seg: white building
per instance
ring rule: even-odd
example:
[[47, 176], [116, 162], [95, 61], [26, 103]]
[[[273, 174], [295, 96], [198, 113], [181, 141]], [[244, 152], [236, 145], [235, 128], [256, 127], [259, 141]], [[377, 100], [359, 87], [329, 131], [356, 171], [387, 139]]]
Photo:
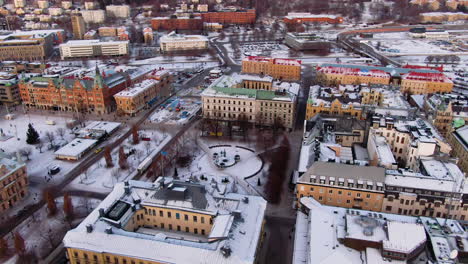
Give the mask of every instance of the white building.
[[208, 48], [208, 38], [204, 36], [200, 35], [187, 35], [177, 34], [174, 32], [172, 32], [160, 38], [160, 47], [161, 51], [165, 52], [185, 50], [202, 50]]
[[14, 0], [14, 4], [15, 8], [21, 8], [25, 7], [26, 1], [27, 0]]
[[49, 7], [49, 2], [46, 0], [38, 0], [37, 3], [38, 7], [41, 9], [45, 9]]
[[103, 23], [105, 20], [105, 11], [103, 10], [82, 10], [81, 13], [86, 24], [87, 23]]
[[98, 140], [90, 139], [76, 138], [58, 150], [54, 153], [57, 159], [70, 160], [78, 160], [91, 149], [97, 144]]
[[72, 1], [63, 1], [61, 2], [62, 8], [67, 10], [71, 8], [73, 5]]
[[301, 201], [301, 210], [297, 212], [293, 259], [292, 264], [360, 264], [364, 263], [373, 264], [391, 263], [395, 264], [418, 263], [432, 263], [445, 264], [466, 263], [466, 254], [467, 234], [462, 223], [449, 219], [424, 217], [414, 217], [402, 215], [374, 212], [321, 205], [311, 197], [303, 197]]
[[106, 13], [108, 16], [120, 18], [126, 18], [130, 17], [130, 7], [127, 5], [108, 5], [110, 6], [106, 6]]
[[129, 51], [129, 41], [116, 41], [102, 42], [92, 39], [94, 40], [77, 40], [69, 41], [59, 46], [62, 59], [69, 58], [83, 57], [102, 56], [116, 56], [127, 55]]
[[94, 1], [85, 1], [84, 4], [85, 9], [88, 10], [93, 10], [98, 8], [98, 3]]
[[63, 9], [59, 7], [51, 7], [47, 10], [49, 10], [49, 14], [52, 16], [57, 16], [62, 15], [63, 11]]

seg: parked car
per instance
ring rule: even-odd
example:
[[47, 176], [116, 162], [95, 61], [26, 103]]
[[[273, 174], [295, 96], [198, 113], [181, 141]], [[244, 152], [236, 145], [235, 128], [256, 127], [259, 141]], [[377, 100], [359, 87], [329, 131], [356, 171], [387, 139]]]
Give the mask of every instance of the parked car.
[[53, 166], [49, 168], [48, 173], [50, 175], [54, 175], [58, 173], [59, 171], [60, 173], [60, 167], [56, 165], [53, 165]]

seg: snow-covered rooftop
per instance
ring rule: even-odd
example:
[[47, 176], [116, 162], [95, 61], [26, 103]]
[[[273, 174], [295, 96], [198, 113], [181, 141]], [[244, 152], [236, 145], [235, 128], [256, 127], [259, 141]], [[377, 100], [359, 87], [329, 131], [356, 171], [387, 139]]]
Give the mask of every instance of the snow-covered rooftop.
[[146, 79], [139, 83], [134, 84], [133, 86], [121, 91], [118, 93], [113, 96], [115, 97], [133, 97], [140, 94], [147, 90], [155, 87], [159, 82], [158, 80], [152, 79]]
[[[174, 181], [166, 178], [160, 178], [156, 183], [133, 181], [115, 184], [114, 189], [92, 213], [76, 228], [67, 233], [63, 241], [65, 247], [129, 256], [147, 261], [166, 263], [206, 263], [233, 264], [254, 263], [257, 246], [261, 238], [261, 233], [266, 206], [266, 202], [263, 198], [256, 196], [248, 196], [232, 193], [221, 196], [216, 196], [207, 192], [202, 185], [194, 183]], [[142, 232], [131, 232], [119, 227], [131, 218], [135, 214], [140, 212], [144, 213], [145, 206], [170, 208], [188, 212], [192, 211], [214, 216], [214, 225], [205, 238], [198, 236], [200, 240], [192, 239], [187, 235], [184, 240], [174, 231], [162, 229], [153, 229]], [[117, 203], [123, 210], [113, 213]], [[224, 249], [230, 249], [230, 255], [223, 254]], [[188, 196], [181, 196], [185, 191]], [[110, 218], [110, 214], [117, 217]], [[211, 240], [208, 244], [207, 237]]]
[[79, 158], [82, 154], [97, 143], [99, 141], [92, 139], [76, 138], [58, 150], [54, 153], [57, 156], [62, 156], [75, 157]]

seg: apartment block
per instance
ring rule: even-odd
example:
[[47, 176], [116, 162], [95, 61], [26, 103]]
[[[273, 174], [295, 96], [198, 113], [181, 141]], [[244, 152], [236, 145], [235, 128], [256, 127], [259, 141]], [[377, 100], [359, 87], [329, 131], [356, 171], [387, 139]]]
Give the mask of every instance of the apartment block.
[[326, 205], [375, 211], [381, 211], [384, 194], [385, 169], [380, 167], [366, 166], [358, 166], [336, 163], [321, 162], [317, 161], [298, 179], [296, 187], [296, 197], [298, 201], [303, 197], [312, 197], [320, 203]]
[[465, 175], [456, 164], [441, 161], [430, 158], [420, 160], [420, 172], [415, 172], [403, 169], [393, 170], [387, 170], [387, 175], [385, 181], [385, 196], [382, 208], [383, 212], [406, 215], [436, 217], [464, 220], [468, 219], [468, 190], [465, 189], [463, 183]]
[[187, 17], [180, 17], [174, 16], [176, 17], [158, 17], [151, 19], [151, 23], [153, 30], [171, 30], [169, 31], [176, 30], [201, 30], [203, 27], [203, 20], [199, 17], [195, 17], [191, 18]]
[[75, 264], [88, 262], [101, 263], [215, 263], [241, 263], [252, 264], [256, 263], [256, 257], [263, 238], [263, 220], [266, 208], [266, 201], [260, 197], [231, 193], [226, 196], [215, 196], [201, 184], [173, 180], [162, 177], [154, 183], [132, 181], [117, 183], [112, 191], [80, 225], [66, 234], [63, 240], [69, 262]]
[[4, 36], [0, 41], [0, 60], [42, 60], [48, 58], [52, 54], [54, 42], [58, 39], [58, 34], [62, 34], [58, 31], [50, 30], [39, 30], [35, 31], [18, 31]]
[[463, 221], [419, 216], [417, 217], [375, 212], [322, 205], [312, 198], [306, 196], [300, 200], [301, 207], [298, 212], [295, 227], [295, 234], [292, 264], [313, 263], [319, 264], [336, 263], [358, 264], [367, 263], [412, 263], [422, 261], [451, 264], [467, 262], [468, 252], [465, 245], [467, 233]]
[[458, 164], [464, 173], [468, 173], [468, 126], [462, 126], [448, 134], [448, 141], [452, 147], [452, 151], [451, 155], [458, 158]]
[[71, 20], [73, 33], [74, 39], [78, 40], [82, 40], [86, 31], [86, 28], [85, 23], [83, 17], [80, 13], [74, 13], [73, 15], [72, 13]]
[[3, 72], [1, 72], [0, 75], [0, 103], [7, 105], [17, 105], [21, 103], [21, 99], [18, 87], [18, 79], [17, 75]]
[[423, 157], [427, 157], [432, 156], [438, 153], [446, 154], [450, 153], [451, 149], [450, 145], [445, 140], [430, 123], [422, 119], [418, 118], [414, 120], [400, 120], [396, 121], [392, 118], [388, 117], [380, 117], [374, 116], [372, 122], [372, 127], [370, 130], [369, 135], [383, 136], [386, 142], [390, 148], [398, 164], [402, 167], [407, 167], [411, 169], [416, 170], [419, 165], [419, 160]]
[[401, 81], [401, 93], [418, 94], [425, 94], [444, 93], [448, 93], [452, 92], [453, 86], [453, 82], [446, 76], [442, 73], [426, 73], [414, 72], [410, 72], [404, 76]]
[[133, 116], [146, 107], [150, 106], [157, 101], [170, 95], [172, 86], [172, 76], [167, 70], [155, 70], [148, 74], [147, 78], [141, 82], [133, 84], [132, 86], [114, 95], [115, 100], [117, 104], [117, 111], [124, 114]]
[[106, 12], [107, 16], [121, 18], [126, 18], [130, 17], [130, 6], [128, 5], [107, 5], [106, 8]]
[[244, 73], [266, 75], [272, 76], [274, 78], [287, 81], [299, 81], [301, 78], [301, 61], [292, 59], [271, 58], [255, 56], [249, 56], [244, 58], [242, 62], [242, 72]]
[[230, 9], [226, 9], [220, 10], [216, 12], [211, 12], [201, 13], [201, 17], [204, 22], [210, 23], [231, 24], [254, 24], [256, 20], [256, 9], [240, 9], [234, 8]]
[[26, 164], [22, 161], [19, 152], [16, 156], [9, 156], [4, 152], [0, 152], [0, 213], [4, 212], [19, 202], [27, 195], [28, 189], [28, 180], [26, 168]]

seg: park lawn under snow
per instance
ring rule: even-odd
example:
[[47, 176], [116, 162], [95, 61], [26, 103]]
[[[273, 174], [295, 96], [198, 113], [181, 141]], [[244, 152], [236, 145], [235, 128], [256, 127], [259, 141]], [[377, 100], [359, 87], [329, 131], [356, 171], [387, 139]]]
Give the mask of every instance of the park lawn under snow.
[[124, 149], [125, 153], [129, 153], [134, 148], [135, 153], [127, 157], [128, 169], [123, 170], [119, 168], [118, 159], [119, 161], [119, 148], [114, 148], [111, 154], [114, 166], [111, 168], [107, 168], [105, 158], [102, 158], [79, 176], [70, 184], [69, 188], [73, 189], [90, 190], [103, 193], [109, 193], [117, 182], [128, 180], [135, 171], [141, 162], [154, 150], [162, 149], [170, 140], [174, 136], [169, 133], [165, 133], [155, 130], [140, 130], [139, 132], [140, 136], [148, 137], [152, 140], [146, 141], [140, 140], [139, 144], [133, 145], [132, 142], [132, 138], [130, 137], [121, 145]]
[[[78, 162], [71, 162], [56, 160], [53, 149], [48, 149], [49, 142], [46, 136], [47, 131], [55, 134], [54, 144], [63, 144], [72, 140], [76, 137], [66, 127], [66, 123], [69, 118], [52, 115], [42, 115], [38, 113], [32, 113], [27, 115], [15, 113], [15, 118], [11, 120], [0, 119], [0, 127], [6, 135], [14, 136], [5, 141], [0, 141], [0, 148], [7, 152], [17, 152], [24, 148], [31, 148], [31, 154], [28, 159], [24, 156], [22, 160], [26, 161], [28, 174], [30, 181], [38, 183], [51, 182], [59, 182], [68, 171], [79, 164]], [[42, 148], [42, 154], [37, 145], [30, 145], [26, 143], [26, 133], [30, 122], [40, 135], [41, 141], [45, 144]], [[52, 177], [49, 177], [47, 173], [49, 167], [56, 165], [60, 167], [60, 172]], [[63, 139], [56, 133], [58, 128], [66, 129]], [[55, 121], [56, 125], [48, 125], [45, 121]], [[19, 140], [17, 140], [16, 135], [18, 136]]]

